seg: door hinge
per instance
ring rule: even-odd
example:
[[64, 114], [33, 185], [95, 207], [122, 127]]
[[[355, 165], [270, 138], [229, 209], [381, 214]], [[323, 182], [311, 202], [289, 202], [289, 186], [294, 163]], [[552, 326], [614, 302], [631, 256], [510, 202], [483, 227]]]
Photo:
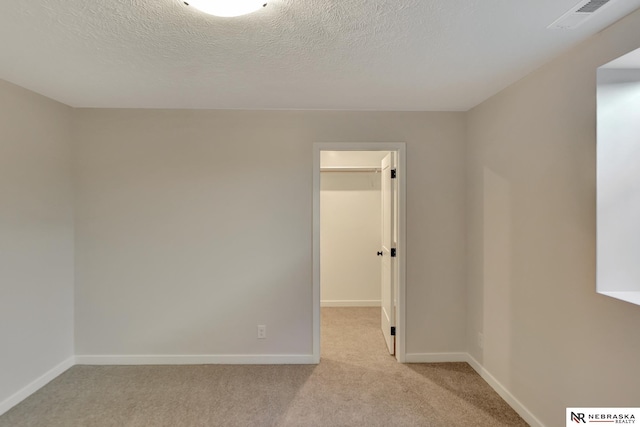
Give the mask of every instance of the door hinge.
[[391, 336], [395, 336], [396, 334], [396, 329], [395, 327], [391, 327]]
[[393, 169], [391, 169], [391, 179], [396, 179], [396, 177], [397, 173], [395, 168]]
[[391, 251], [391, 257], [396, 257], [397, 255], [396, 248], [392, 248]]

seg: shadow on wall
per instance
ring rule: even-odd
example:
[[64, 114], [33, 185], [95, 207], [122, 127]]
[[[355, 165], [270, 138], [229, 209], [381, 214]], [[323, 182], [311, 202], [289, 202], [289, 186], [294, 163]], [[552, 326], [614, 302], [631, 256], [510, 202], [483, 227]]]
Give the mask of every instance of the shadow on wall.
[[483, 329], [484, 338], [479, 337], [479, 345], [483, 350], [483, 359], [485, 368], [501, 380], [502, 384], [508, 388], [511, 386], [512, 357], [511, 350], [513, 344], [512, 333], [512, 309], [511, 293], [512, 273], [511, 269], [512, 261], [512, 238], [511, 183], [505, 178], [485, 167], [483, 180], [484, 186], [483, 263], [484, 308], [483, 321]]

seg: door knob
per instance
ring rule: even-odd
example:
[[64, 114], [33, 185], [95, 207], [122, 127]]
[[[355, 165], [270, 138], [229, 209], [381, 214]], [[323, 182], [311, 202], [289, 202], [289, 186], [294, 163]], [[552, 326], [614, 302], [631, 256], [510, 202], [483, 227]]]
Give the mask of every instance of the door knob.
[[379, 251], [378, 253], [377, 251], [377, 256], [383, 256], [383, 252]]

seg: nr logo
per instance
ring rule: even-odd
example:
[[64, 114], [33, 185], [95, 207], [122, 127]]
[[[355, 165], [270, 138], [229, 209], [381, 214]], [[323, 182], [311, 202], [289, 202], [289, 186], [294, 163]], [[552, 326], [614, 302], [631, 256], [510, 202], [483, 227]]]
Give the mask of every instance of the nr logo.
[[579, 424], [580, 422], [585, 423], [586, 423], [585, 418], [585, 414], [583, 413], [577, 413], [571, 412], [571, 421], [572, 421]]

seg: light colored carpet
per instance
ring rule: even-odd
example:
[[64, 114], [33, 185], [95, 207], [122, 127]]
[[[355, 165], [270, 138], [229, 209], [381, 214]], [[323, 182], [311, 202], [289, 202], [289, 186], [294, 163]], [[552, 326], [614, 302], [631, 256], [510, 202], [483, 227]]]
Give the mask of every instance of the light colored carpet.
[[483, 426], [527, 426], [525, 422], [465, 363], [400, 365], [388, 354], [379, 327], [379, 308], [322, 308], [322, 360], [318, 366], [249, 366], [212, 365], [196, 366], [75, 366], [0, 417], [0, 427], [43, 426], [49, 427], [100, 426], [383, 426]]

